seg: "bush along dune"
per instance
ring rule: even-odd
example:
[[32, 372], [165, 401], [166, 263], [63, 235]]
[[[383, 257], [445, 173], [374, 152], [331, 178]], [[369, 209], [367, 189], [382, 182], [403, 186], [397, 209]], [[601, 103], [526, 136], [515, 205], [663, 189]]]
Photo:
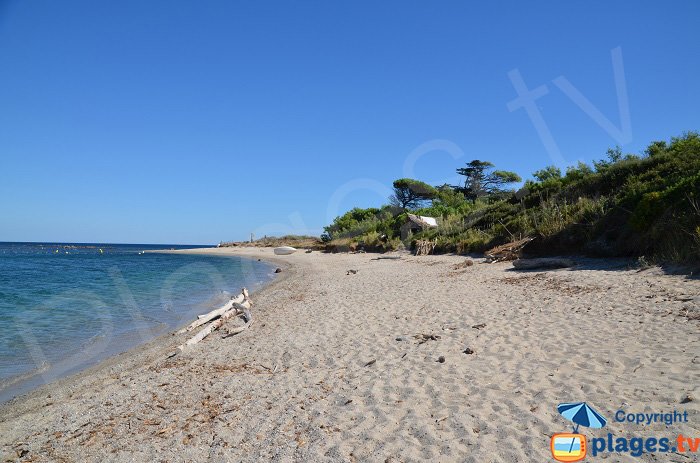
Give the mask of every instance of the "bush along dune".
[[[695, 131], [670, 140], [652, 142], [641, 155], [625, 154], [618, 148], [608, 150], [606, 158], [589, 165], [580, 163], [563, 171], [552, 165], [536, 172], [517, 189], [512, 186], [523, 181], [516, 173], [497, 169], [489, 161], [475, 160], [456, 171], [465, 178], [461, 185], [430, 186], [418, 180], [400, 179], [394, 182], [394, 193], [386, 206], [364, 209], [356, 208], [334, 219], [333, 223], [325, 227], [322, 239], [330, 250], [348, 250], [385, 251], [415, 247], [416, 240], [430, 240], [436, 243], [434, 253], [479, 253], [496, 246], [530, 237], [526, 252], [535, 255], [576, 254], [637, 257], [646, 262], [700, 263], [700, 135]], [[437, 227], [407, 230], [408, 215], [437, 217]]]

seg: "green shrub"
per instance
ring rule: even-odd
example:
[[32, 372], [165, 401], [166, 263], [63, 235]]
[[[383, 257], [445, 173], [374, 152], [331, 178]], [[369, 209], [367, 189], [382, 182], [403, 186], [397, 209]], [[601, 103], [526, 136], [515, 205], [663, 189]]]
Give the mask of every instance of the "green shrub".
[[[462, 193], [446, 185], [436, 188], [430, 205], [416, 211], [420, 215], [438, 217], [439, 227], [415, 234], [414, 239], [437, 239], [436, 252], [481, 252], [491, 247], [528, 236], [537, 238], [527, 250], [540, 253], [587, 253], [624, 256], [645, 256], [649, 259], [672, 261], [700, 260], [700, 135], [690, 132], [666, 142], [651, 142], [642, 157], [623, 153], [619, 148], [609, 150], [607, 159], [594, 162], [595, 169], [582, 163], [568, 169], [564, 175], [554, 166], [535, 172], [535, 180], [528, 180], [517, 197], [507, 191], [467, 201]], [[351, 238], [351, 242], [381, 251], [413, 244], [400, 242], [400, 229], [408, 218], [402, 211], [386, 206], [381, 208], [354, 209], [336, 219], [325, 230], [325, 239]]]

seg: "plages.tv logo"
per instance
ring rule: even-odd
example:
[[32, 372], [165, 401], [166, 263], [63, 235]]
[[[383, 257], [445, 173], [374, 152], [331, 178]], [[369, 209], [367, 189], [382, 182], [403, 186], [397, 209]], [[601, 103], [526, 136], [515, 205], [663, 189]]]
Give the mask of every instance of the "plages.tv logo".
[[558, 461], [563, 462], [574, 462], [582, 460], [586, 457], [587, 451], [587, 445], [586, 436], [577, 432], [580, 426], [595, 428], [602, 428], [607, 424], [607, 420], [590, 406], [584, 402], [579, 402], [575, 403], [563, 403], [558, 405], [557, 409], [560, 414], [574, 424], [572, 433], [558, 433], [553, 435], [551, 439], [550, 446], [553, 458]]

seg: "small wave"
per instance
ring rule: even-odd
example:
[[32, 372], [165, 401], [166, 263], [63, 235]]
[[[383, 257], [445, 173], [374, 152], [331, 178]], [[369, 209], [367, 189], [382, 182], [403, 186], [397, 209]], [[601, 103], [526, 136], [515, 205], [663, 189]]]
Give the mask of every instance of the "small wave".
[[4, 390], [16, 384], [24, 381], [42, 373], [43, 373], [49, 369], [50, 365], [48, 362], [44, 362], [36, 368], [23, 373], [0, 379], [0, 390]]
[[95, 334], [90, 337], [85, 341], [82, 343], [83, 347], [87, 347], [88, 346], [104, 339], [105, 339], [105, 335], [103, 334]]

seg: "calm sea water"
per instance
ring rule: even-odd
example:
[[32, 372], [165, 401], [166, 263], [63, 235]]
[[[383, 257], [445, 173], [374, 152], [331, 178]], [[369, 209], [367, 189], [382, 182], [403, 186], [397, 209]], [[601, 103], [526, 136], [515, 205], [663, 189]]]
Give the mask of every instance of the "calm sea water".
[[186, 323], [198, 315], [219, 306], [243, 287], [254, 289], [271, 280], [273, 268], [269, 264], [251, 259], [232, 257], [142, 253], [146, 250], [183, 248], [188, 246], [90, 244], [0, 243], [0, 402], [42, 384], [92, 365], [109, 356], [126, 350]]

